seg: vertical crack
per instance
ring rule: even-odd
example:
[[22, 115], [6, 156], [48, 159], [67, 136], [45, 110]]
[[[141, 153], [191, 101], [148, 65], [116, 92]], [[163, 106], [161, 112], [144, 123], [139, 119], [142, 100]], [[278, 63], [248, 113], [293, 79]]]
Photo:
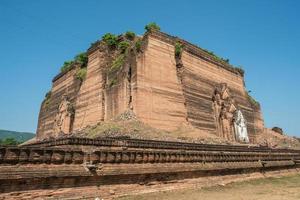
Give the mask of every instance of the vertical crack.
[[128, 106], [130, 110], [133, 110], [132, 99], [132, 88], [131, 84], [132, 72], [132, 68], [130, 64], [127, 76], [128, 84], [129, 89], [128, 87], [129, 97]]
[[184, 68], [185, 70], [182, 60], [183, 45], [179, 42], [177, 41], [175, 44], [175, 51], [174, 55], [176, 64], [176, 71], [178, 80], [181, 87], [182, 93], [183, 93], [184, 105], [186, 111], [186, 115], [185, 118], [188, 123], [188, 114], [186, 96], [184, 87], [183, 82]]

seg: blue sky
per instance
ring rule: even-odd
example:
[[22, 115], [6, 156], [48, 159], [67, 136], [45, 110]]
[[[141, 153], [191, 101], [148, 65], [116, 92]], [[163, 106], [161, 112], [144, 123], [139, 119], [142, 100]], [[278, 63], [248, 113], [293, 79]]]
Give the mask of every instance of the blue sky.
[[45, 1], [33, 0], [0, 0], [0, 67], [1, 71], [0, 86], [0, 129], [35, 132], [40, 104], [45, 94], [51, 88], [51, 80], [58, 72], [63, 62], [72, 58], [78, 53], [86, 50], [92, 42], [100, 38], [105, 32], [121, 33], [130, 29], [139, 34], [143, 34], [145, 24], [154, 21], [161, 26], [162, 31], [178, 36], [202, 47], [208, 49], [225, 58], [229, 58], [232, 64], [243, 67], [246, 72], [246, 83], [247, 89], [252, 91], [252, 95], [261, 103], [266, 127], [279, 126], [291, 135], [300, 135], [300, 94], [299, 90], [300, 82], [300, 11], [300, 1], [294, 0], [236, 0], [188, 1], [165, 0], [139, 1], [129, 0], [125, 1], [67, 0], [62, 1], [58, 0]]

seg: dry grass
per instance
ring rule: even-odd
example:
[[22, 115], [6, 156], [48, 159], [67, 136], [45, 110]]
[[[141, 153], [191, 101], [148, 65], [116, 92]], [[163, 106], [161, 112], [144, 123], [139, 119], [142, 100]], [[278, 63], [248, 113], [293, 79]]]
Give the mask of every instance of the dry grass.
[[271, 178], [259, 179], [241, 182], [232, 183], [224, 186], [216, 186], [207, 188], [199, 189], [186, 189], [173, 191], [161, 192], [145, 194], [141, 195], [131, 196], [120, 198], [120, 200], [171, 200], [175, 199], [196, 200], [211, 200], [215, 199], [230, 200], [300, 200], [300, 174], [296, 175], [278, 178]]

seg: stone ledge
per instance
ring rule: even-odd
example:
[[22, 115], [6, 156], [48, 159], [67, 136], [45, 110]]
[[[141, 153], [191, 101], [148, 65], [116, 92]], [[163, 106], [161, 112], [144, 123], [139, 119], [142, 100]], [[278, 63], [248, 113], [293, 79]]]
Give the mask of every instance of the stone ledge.
[[80, 150], [72, 150], [72, 148], [27, 148], [9, 147], [7, 148], [0, 148], [0, 164], [5, 165], [48, 164], [66, 164], [71, 165], [75, 164], [80, 165], [84, 163], [96, 164], [101, 163], [106, 163], [119, 164], [123, 163], [130, 164], [137, 163], [141, 164], [168, 163], [194, 163], [199, 162], [208, 163], [217, 162], [221, 163], [228, 162], [252, 162], [289, 161], [300, 160], [300, 154], [296, 152], [240, 152], [216, 151], [178, 150], [168, 150], [168, 151], [161, 149], [156, 150], [136, 149], [123, 150], [113, 149], [96, 149], [91, 152], [87, 152]]

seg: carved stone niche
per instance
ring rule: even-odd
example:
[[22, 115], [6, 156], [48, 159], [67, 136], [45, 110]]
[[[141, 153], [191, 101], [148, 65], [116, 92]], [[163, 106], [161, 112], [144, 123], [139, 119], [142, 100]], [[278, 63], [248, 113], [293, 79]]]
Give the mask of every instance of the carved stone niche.
[[218, 136], [227, 140], [232, 141], [245, 142], [249, 142], [247, 131], [246, 122], [240, 110], [238, 110], [234, 100], [231, 96], [229, 89], [226, 83], [222, 83], [216, 86], [212, 97], [214, 114], [217, 131]]
[[66, 95], [65, 94], [62, 98], [62, 100], [58, 108], [58, 111], [55, 117], [54, 122], [54, 132], [56, 136], [60, 135], [61, 134], [66, 134], [70, 133], [72, 124], [73, 123], [74, 113], [74, 108], [73, 106]]

